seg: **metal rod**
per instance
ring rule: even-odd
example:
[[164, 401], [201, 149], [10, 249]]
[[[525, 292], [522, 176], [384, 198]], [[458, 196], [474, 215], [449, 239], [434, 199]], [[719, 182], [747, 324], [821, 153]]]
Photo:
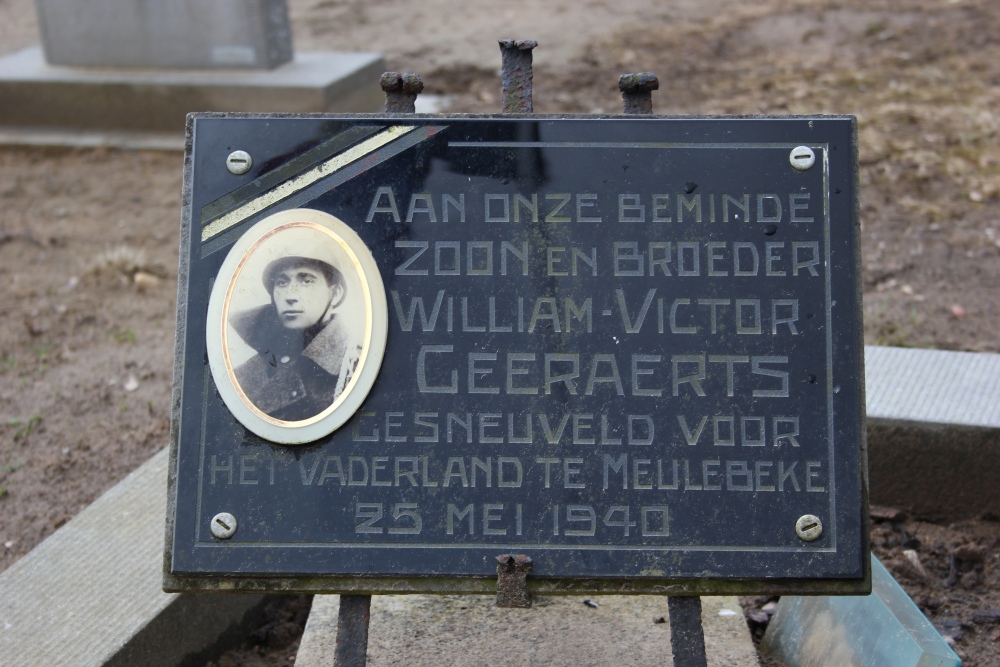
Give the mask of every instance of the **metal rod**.
[[[371, 595], [341, 595], [335, 649], [334, 667], [365, 667], [367, 662], [367, 648], [370, 623]], [[395, 113], [410, 114], [415, 113], [415, 102], [418, 95], [423, 91], [424, 85], [419, 75], [415, 73], [385, 72], [380, 78], [380, 87], [386, 93], [385, 106], [385, 113]]]
[[529, 556], [520, 554], [502, 554], [495, 557], [497, 565], [497, 585], [496, 606], [503, 608], [530, 608], [532, 604], [532, 595], [527, 591], [526, 579], [533, 566], [533, 561]]
[[619, 77], [619, 88], [622, 93], [624, 114], [653, 114], [651, 91], [659, 89], [658, 79], [654, 73], [648, 72], [639, 72], [641, 73], [624, 74]]
[[385, 106], [385, 113], [415, 113], [415, 103], [417, 96], [424, 90], [424, 85], [419, 74], [413, 73], [385, 72], [380, 78], [380, 86], [386, 95]]
[[341, 595], [340, 602], [335, 650], [335, 667], [365, 667], [367, 660], [367, 649], [370, 620], [371, 600], [371, 595]]
[[671, 646], [674, 667], [707, 667], [707, 661], [703, 627], [701, 617], [702, 607], [700, 597], [694, 596], [689, 597], [669, 596], [668, 601], [668, 608], [670, 624]]
[[532, 97], [533, 91], [532, 50], [538, 45], [536, 40], [524, 40], [502, 39], [499, 41], [502, 57], [502, 113], [531, 113], [533, 109]]

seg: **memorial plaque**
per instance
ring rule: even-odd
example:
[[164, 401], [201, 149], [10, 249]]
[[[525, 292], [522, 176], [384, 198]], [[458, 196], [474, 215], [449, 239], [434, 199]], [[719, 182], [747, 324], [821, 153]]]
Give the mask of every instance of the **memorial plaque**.
[[[535, 561], [528, 587], [537, 592], [865, 592], [870, 587], [858, 245], [856, 125], [852, 117], [728, 118], [382, 116], [344, 117], [203, 114], [190, 117], [182, 237], [165, 585], [168, 590], [249, 589], [363, 592], [488, 592], [495, 586], [497, 554], [525, 554]], [[238, 148], [250, 154], [254, 166], [242, 176], [226, 170], [227, 155]]]

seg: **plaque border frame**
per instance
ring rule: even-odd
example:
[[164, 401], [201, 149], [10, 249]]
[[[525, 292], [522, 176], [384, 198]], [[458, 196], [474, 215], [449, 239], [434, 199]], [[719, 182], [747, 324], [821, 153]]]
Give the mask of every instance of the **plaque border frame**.
[[173, 414], [171, 430], [168, 500], [164, 548], [163, 589], [168, 592], [226, 591], [230, 592], [337, 593], [353, 595], [392, 594], [495, 594], [497, 582], [495, 575], [471, 576], [290, 575], [210, 574], [171, 573], [175, 515], [180, 393], [177, 377], [184, 377], [186, 328], [185, 309], [188, 293], [190, 235], [199, 232], [192, 212], [192, 157], [195, 120], [206, 118], [247, 119], [279, 119], [398, 120], [400, 125], [477, 119], [516, 120], [598, 120], [602, 119], [703, 121], [718, 120], [848, 120], [851, 125], [850, 145], [853, 229], [855, 303], [857, 308], [855, 344], [859, 353], [858, 366], [859, 430], [857, 442], [861, 514], [859, 518], [862, 554], [860, 578], [807, 579], [791, 577], [733, 579], [612, 577], [527, 577], [527, 590], [533, 594], [761, 595], [807, 594], [868, 595], [872, 589], [868, 503], [867, 447], [865, 411], [863, 313], [860, 249], [860, 211], [857, 119], [851, 115], [656, 116], [572, 114], [442, 114], [393, 117], [382, 114], [327, 114], [206, 112], [189, 114], [187, 119], [182, 200], [181, 250], [178, 280], [178, 310], [174, 373]]

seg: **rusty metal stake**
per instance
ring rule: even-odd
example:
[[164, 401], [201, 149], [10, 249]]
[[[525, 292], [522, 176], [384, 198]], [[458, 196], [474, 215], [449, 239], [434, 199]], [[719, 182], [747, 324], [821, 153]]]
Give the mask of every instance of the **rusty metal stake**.
[[701, 615], [702, 607], [700, 597], [694, 596], [688, 597], [670, 596], [668, 600], [668, 609], [670, 620], [671, 646], [674, 667], [707, 667], [707, 659]]
[[340, 602], [335, 650], [335, 667], [365, 667], [367, 660], [367, 649], [370, 620], [371, 595], [341, 595]]
[[538, 45], [536, 40], [523, 40], [503, 39], [499, 41], [502, 58], [502, 113], [531, 113], [533, 109], [532, 97], [533, 91], [532, 50]]
[[[335, 667], [365, 667], [367, 662], [367, 648], [370, 623], [371, 595], [341, 595], [335, 649]], [[417, 95], [423, 90], [423, 83], [419, 75], [414, 73], [385, 72], [380, 78], [380, 86], [386, 94], [385, 113], [415, 113], [415, 103]]]
[[622, 95], [625, 114], [653, 114], [651, 91], [659, 89], [658, 79], [654, 73], [648, 72], [639, 72], [641, 73], [624, 74], [620, 76], [618, 85]]
[[[335, 667], [365, 667], [367, 660], [367, 648], [370, 623], [371, 595], [341, 595], [335, 649]], [[385, 113], [415, 113], [415, 103], [417, 95], [423, 90], [423, 82], [417, 73], [384, 72], [380, 79], [380, 86], [386, 94]]]
[[496, 556], [497, 568], [497, 587], [496, 606], [511, 608], [530, 608], [532, 604], [532, 595], [527, 591], [526, 582], [527, 575], [533, 567], [533, 560], [528, 555], [517, 555], [505, 554]]
[[386, 93], [385, 108], [385, 113], [415, 113], [415, 103], [417, 96], [424, 90], [424, 85], [419, 75], [414, 73], [385, 72], [380, 78], [380, 87]]

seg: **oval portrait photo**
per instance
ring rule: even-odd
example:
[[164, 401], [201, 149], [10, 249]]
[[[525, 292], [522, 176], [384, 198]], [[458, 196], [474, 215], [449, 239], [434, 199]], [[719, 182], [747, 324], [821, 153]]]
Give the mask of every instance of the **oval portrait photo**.
[[276, 213], [253, 225], [231, 248], [215, 281], [208, 306], [207, 347], [211, 371], [224, 402], [236, 418], [251, 431], [268, 440], [283, 444], [299, 444], [313, 441], [335, 431], [355, 413], [375, 382], [385, 348], [387, 325], [387, 307], [382, 280], [371, 253], [357, 234], [341, 220], [317, 210], [297, 209]]

